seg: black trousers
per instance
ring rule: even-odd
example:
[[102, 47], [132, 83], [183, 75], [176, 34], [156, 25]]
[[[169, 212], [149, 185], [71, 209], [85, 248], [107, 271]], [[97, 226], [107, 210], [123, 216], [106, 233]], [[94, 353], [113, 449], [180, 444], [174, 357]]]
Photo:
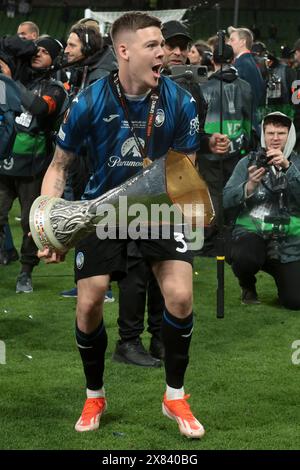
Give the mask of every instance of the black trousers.
[[232, 240], [231, 253], [231, 263], [232, 269], [239, 281], [240, 286], [244, 288], [254, 288], [256, 281], [256, 274], [261, 270], [266, 272], [271, 275], [274, 279], [277, 287], [279, 300], [284, 307], [294, 310], [300, 310], [300, 261], [286, 263], [282, 263], [277, 260], [267, 258], [267, 246], [268, 242], [258, 235], [254, 233], [249, 233], [246, 235]]
[[[208, 255], [215, 256], [217, 253], [216, 249], [218, 249], [217, 242], [218, 244], [218, 227], [220, 199], [220, 194], [230, 177], [234, 169], [240, 158], [238, 156], [223, 160], [223, 175], [221, 173], [220, 161], [214, 161], [203, 158], [200, 153], [197, 159], [198, 168], [201, 175], [207, 184], [215, 211], [216, 215], [214, 220], [210, 226], [204, 228], [204, 245], [201, 251], [202, 255]], [[235, 220], [236, 214], [236, 210], [226, 210], [224, 213], [224, 222], [225, 226], [230, 226], [232, 220]], [[223, 180], [222, 189], [220, 184], [222, 176], [223, 176]]]
[[12, 176], [0, 175], [0, 231], [4, 231], [4, 226], [8, 221], [9, 212], [15, 199], [18, 198], [21, 208], [21, 225], [23, 233], [23, 238], [21, 248], [21, 252], [20, 261], [22, 265], [27, 267], [29, 271], [39, 262], [39, 258], [36, 256], [37, 248], [32, 238], [27, 236], [30, 230], [29, 223], [29, 215], [31, 206], [33, 202], [40, 194], [41, 186], [44, 174], [45, 173], [32, 177]]
[[121, 340], [126, 341], [134, 339], [138, 337], [143, 333], [146, 302], [147, 297], [148, 323], [148, 330], [152, 336], [160, 337], [161, 324], [164, 307], [164, 300], [157, 282], [149, 265], [142, 258], [135, 243], [131, 241], [128, 245], [128, 272], [127, 276], [118, 282], [119, 290], [119, 315], [118, 319], [119, 333]]

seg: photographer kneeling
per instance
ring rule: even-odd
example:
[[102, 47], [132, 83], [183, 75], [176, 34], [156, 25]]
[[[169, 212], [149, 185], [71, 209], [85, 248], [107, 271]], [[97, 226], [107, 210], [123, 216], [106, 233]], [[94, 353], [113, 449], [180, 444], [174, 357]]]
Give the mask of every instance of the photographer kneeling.
[[238, 214], [233, 230], [230, 263], [242, 289], [242, 304], [259, 304], [255, 286], [258, 271], [263, 270], [272, 276], [276, 283], [280, 303], [287, 309], [300, 310], [300, 291], [299, 287], [300, 269], [300, 156], [293, 151], [296, 140], [295, 128], [291, 120], [284, 114], [276, 112], [267, 115], [262, 123], [261, 148], [258, 152], [251, 152], [237, 164], [224, 190], [224, 209], [237, 208]]

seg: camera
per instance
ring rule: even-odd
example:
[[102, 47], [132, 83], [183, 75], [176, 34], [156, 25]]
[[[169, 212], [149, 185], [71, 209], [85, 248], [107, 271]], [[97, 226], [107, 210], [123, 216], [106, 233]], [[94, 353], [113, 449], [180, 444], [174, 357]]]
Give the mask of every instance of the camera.
[[252, 154], [249, 160], [249, 162], [248, 166], [250, 166], [254, 165], [258, 168], [262, 168], [269, 169], [269, 165], [268, 163], [270, 159], [268, 156], [267, 158], [266, 149], [262, 148], [259, 151]]
[[267, 98], [270, 99], [276, 99], [281, 98], [282, 92], [282, 87], [281, 78], [279, 77], [274, 73], [269, 72], [269, 79], [267, 85]]
[[290, 222], [290, 217], [286, 212], [282, 211], [282, 213], [278, 212], [277, 216], [264, 216], [264, 222], [272, 224], [272, 229], [271, 233], [264, 235], [264, 238], [267, 242], [267, 255], [269, 259], [280, 260], [281, 243], [286, 240], [287, 229]]
[[170, 78], [176, 80], [182, 78], [192, 81], [196, 83], [206, 82], [208, 78], [208, 70], [207, 66], [187, 65], [175, 65], [169, 67], [171, 74]]

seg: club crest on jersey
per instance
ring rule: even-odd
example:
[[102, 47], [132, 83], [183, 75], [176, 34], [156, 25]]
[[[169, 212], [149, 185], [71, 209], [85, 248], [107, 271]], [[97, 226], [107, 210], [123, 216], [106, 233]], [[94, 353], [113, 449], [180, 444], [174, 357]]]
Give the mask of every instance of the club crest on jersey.
[[[121, 153], [122, 157], [131, 157], [140, 158], [141, 156], [140, 152], [138, 148], [135, 140], [134, 137], [130, 137], [130, 138], [126, 140], [123, 144], [121, 148]], [[143, 139], [139, 138], [142, 147], [144, 147], [145, 143]]]
[[160, 127], [164, 124], [165, 118], [165, 114], [163, 110], [162, 109], [158, 109], [156, 114], [155, 121], [155, 127]]
[[84, 254], [82, 252], [78, 252], [76, 258], [76, 265], [78, 270], [82, 269], [82, 268], [84, 264]]

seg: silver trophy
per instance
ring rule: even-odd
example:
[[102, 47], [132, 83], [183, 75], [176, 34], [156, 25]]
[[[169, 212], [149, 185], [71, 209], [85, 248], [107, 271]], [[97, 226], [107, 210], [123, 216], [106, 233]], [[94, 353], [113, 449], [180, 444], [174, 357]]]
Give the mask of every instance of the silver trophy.
[[[46, 196], [40, 196], [33, 203], [30, 213], [30, 227], [32, 236], [38, 248], [42, 250], [46, 247], [59, 253], [64, 253], [82, 239], [94, 232], [104, 218], [103, 213], [100, 209], [105, 205], [110, 204], [116, 209], [116, 214], [120, 214], [120, 203], [122, 196], [126, 196], [128, 208], [132, 204], [140, 203], [149, 209], [155, 204], [162, 204], [175, 205], [189, 221], [192, 227], [199, 223], [196, 212], [200, 205], [203, 209], [204, 225], [209, 225], [213, 219], [215, 214], [212, 203], [206, 184], [200, 176], [189, 158], [184, 154], [171, 150], [166, 155], [158, 159], [121, 185], [92, 200], [72, 201]], [[187, 206], [195, 208], [187, 214], [184, 213]], [[116, 225], [120, 226], [120, 220], [116, 219]], [[130, 217], [126, 217], [128, 224]], [[146, 213], [151, 214], [151, 209]]]

